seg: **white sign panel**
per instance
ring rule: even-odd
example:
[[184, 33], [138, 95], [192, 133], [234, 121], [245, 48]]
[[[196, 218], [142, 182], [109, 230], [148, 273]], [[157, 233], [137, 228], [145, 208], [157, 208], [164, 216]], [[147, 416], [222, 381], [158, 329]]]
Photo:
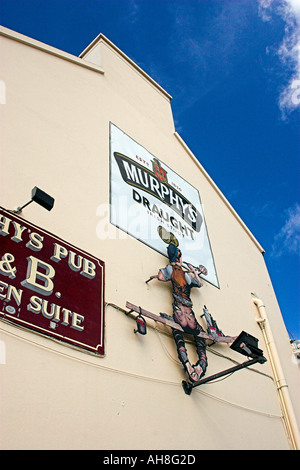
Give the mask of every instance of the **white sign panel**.
[[178, 242], [184, 261], [195, 266], [204, 265], [209, 273], [202, 278], [219, 288], [218, 281], [198, 190], [186, 181], [175, 172], [118, 128], [110, 123], [110, 222], [117, 227], [167, 257], [167, 240]]

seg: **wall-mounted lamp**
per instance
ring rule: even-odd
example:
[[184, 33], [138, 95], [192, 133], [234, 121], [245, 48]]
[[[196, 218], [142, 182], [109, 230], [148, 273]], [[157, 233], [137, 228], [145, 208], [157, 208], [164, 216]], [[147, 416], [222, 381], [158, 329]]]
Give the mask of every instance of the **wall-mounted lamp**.
[[145, 319], [142, 317], [141, 312], [141, 306], [140, 308], [140, 312], [138, 316], [136, 317], [137, 329], [134, 329], [134, 333], [139, 333], [143, 335], [147, 334], [147, 330], [146, 323]]
[[262, 350], [258, 348], [258, 339], [248, 333], [247, 333], [243, 330], [240, 334], [232, 344], [230, 348], [240, 353], [241, 354], [252, 358], [261, 357], [263, 356], [263, 352]]
[[36, 186], [32, 189], [31, 194], [31, 200], [24, 205], [20, 207], [19, 206], [15, 212], [14, 210], [15, 213], [19, 213], [27, 206], [33, 201], [37, 203], [49, 211], [53, 208], [54, 202], [54, 198], [37, 187]]

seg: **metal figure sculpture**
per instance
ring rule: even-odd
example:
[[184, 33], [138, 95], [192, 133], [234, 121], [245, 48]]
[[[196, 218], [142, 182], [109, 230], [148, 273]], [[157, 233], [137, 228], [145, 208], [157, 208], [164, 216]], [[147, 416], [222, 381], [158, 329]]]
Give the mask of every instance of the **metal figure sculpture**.
[[[203, 384], [231, 374], [258, 362], [262, 364], [266, 361], [261, 350], [257, 346], [258, 340], [244, 331], [238, 336], [232, 336], [224, 335], [204, 304], [202, 317], [206, 319], [207, 329], [206, 333], [195, 317], [190, 292], [193, 287], [201, 287], [203, 284], [198, 274], [207, 274], [206, 268], [201, 265], [196, 267], [182, 260], [182, 255], [176, 236], [159, 226], [158, 231], [160, 237], [167, 245], [167, 251], [169, 263], [166, 267], [159, 270], [157, 275], [152, 276], [146, 281], [147, 285], [153, 278], [165, 283], [171, 280], [173, 291], [173, 316], [163, 313], [157, 315], [127, 301], [125, 306], [130, 309], [125, 315], [135, 311], [140, 314], [135, 320], [143, 322], [143, 329], [133, 330], [142, 334], [146, 334], [146, 326], [142, 315], [164, 324], [171, 328], [177, 349], [178, 357], [188, 375], [189, 382], [182, 380], [182, 385], [186, 394], [190, 395], [193, 388]], [[219, 342], [231, 344], [230, 348], [251, 358], [246, 362], [204, 378], [207, 366], [206, 343], [207, 339], [217, 344]], [[185, 332], [194, 336], [198, 356], [198, 360], [193, 366], [189, 359], [184, 337]]]
[[[153, 279], [157, 279], [162, 282], [166, 282], [171, 281], [173, 292], [173, 318], [174, 322], [180, 325], [182, 329], [172, 328], [172, 333], [176, 344], [178, 357], [186, 371], [190, 380], [194, 383], [204, 376], [207, 367], [206, 340], [200, 335], [205, 332], [195, 317], [193, 309], [193, 304], [190, 296], [190, 292], [193, 287], [200, 288], [203, 284], [198, 273], [207, 274], [207, 270], [203, 265], [197, 268], [190, 264], [186, 263], [188, 270], [183, 267], [182, 253], [178, 246], [178, 242], [174, 235], [161, 229], [159, 232], [160, 237], [168, 244], [167, 249], [169, 263], [165, 268], [161, 268], [156, 276], [151, 276], [147, 282]], [[192, 365], [188, 357], [188, 353], [185, 344], [184, 333], [190, 334], [194, 336], [198, 358], [196, 364]]]

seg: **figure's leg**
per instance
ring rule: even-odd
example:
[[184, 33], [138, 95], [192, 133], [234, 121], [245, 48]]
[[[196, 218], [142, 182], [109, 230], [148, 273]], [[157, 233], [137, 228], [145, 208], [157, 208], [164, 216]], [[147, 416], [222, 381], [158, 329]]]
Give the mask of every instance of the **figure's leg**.
[[177, 349], [178, 357], [183, 366], [187, 372], [191, 380], [194, 381], [198, 380], [198, 376], [195, 372], [194, 368], [189, 361], [187, 351], [185, 347], [184, 334], [183, 332], [176, 329], [172, 329], [173, 336], [176, 344]]
[[205, 375], [205, 374], [207, 367], [207, 362], [206, 347], [206, 343], [205, 339], [195, 335], [196, 347], [197, 352], [199, 360], [197, 362], [194, 366], [194, 368], [198, 376], [198, 380]]

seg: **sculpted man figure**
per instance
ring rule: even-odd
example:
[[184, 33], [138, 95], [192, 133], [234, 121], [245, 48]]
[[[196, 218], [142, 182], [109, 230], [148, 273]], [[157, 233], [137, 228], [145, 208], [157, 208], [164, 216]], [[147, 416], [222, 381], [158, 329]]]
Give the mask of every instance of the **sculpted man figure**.
[[[206, 340], [198, 335], [204, 331], [197, 321], [192, 309], [193, 305], [190, 296], [191, 287], [201, 288], [202, 283], [194, 267], [188, 264], [190, 271], [184, 270], [182, 266], [182, 255], [180, 249], [173, 244], [169, 244], [167, 250], [170, 263], [164, 268], [160, 269], [157, 276], [152, 276], [163, 282], [171, 281], [173, 290], [173, 320], [181, 326], [185, 332], [172, 328], [172, 332], [177, 348], [178, 357], [188, 374], [190, 380], [194, 382], [199, 380], [205, 373], [207, 367], [206, 344]], [[193, 335], [195, 339], [198, 361], [193, 366], [189, 360], [187, 350], [185, 346], [184, 332]], [[206, 269], [202, 265], [201, 270], [205, 275], [207, 273]]]

